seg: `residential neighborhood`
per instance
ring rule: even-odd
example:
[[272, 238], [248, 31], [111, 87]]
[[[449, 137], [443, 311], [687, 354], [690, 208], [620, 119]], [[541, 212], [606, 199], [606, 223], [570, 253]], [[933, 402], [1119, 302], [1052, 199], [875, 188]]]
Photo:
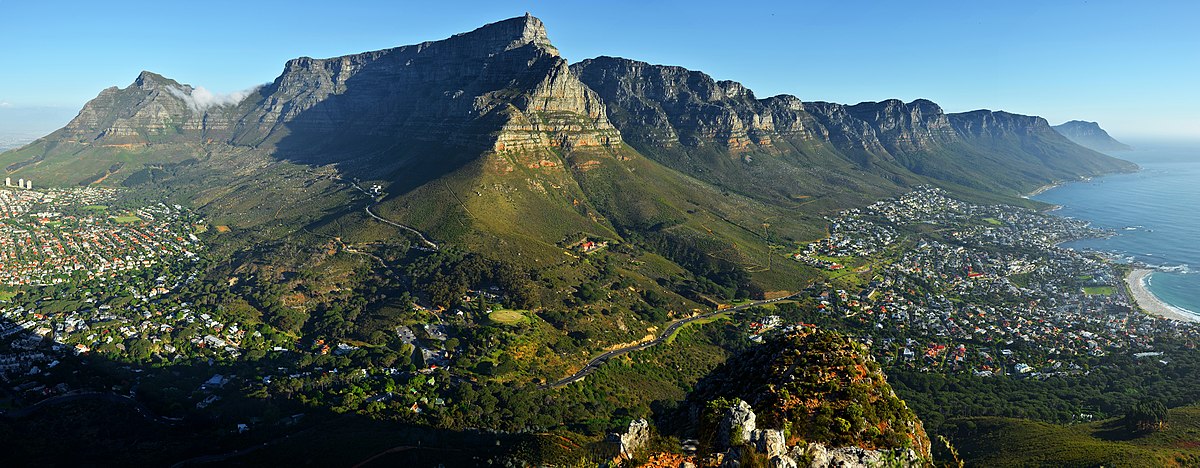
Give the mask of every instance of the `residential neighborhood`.
[[[1062, 248], [1057, 245], [1068, 240], [1109, 235], [1080, 221], [1009, 206], [979, 206], [956, 200], [940, 189], [925, 187], [898, 198], [877, 202], [865, 208], [848, 210], [830, 219], [830, 237], [811, 243], [793, 256], [799, 261], [828, 270], [854, 269], [843, 274], [831, 273], [831, 281], [810, 291], [821, 311], [858, 334], [860, 340], [871, 346], [879, 360], [927, 372], [969, 372], [983, 377], [1006, 374], [1038, 377], [1083, 372], [1087, 358], [1116, 353], [1143, 356], [1154, 350], [1155, 338], [1164, 334], [1192, 338], [1200, 337], [1196, 326], [1139, 312], [1125, 291], [1117, 265], [1098, 255]], [[751, 338], [760, 337], [765, 330], [795, 328], [769, 318], [750, 324]], [[1152, 362], [1169, 366], [1169, 359], [1158, 358]]]

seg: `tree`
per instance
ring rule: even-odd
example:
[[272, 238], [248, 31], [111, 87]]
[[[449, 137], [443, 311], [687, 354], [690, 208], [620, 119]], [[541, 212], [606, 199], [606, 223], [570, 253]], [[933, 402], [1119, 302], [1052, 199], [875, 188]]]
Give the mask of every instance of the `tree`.
[[1164, 429], [1166, 425], [1168, 413], [1167, 409], [1162, 402], [1155, 400], [1139, 402], [1127, 411], [1124, 420], [1126, 426], [1130, 431], [1139, 432], [1152, 432]]

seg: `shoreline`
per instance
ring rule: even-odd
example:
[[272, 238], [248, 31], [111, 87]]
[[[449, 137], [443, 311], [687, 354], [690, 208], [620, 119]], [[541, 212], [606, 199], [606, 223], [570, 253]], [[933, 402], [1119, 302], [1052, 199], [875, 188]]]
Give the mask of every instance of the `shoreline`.
[[1137, 268], [1130, 271], [1125, 280], [1133, 300], [1138, 307], [1147, 313], [1168, 319], [1194, 323], [1200, 323], [1200, 316], [1184, 309], [1170, 305], [1153, 294], [1149, 289], [1147, 284], [1149, 277], [1156, 270]]
[[1060, 186], [1067, 182], [1059, 181], [1048, 184], [1042, 186], [1028, 193], [1021, 195], [1021, 198], [1029, 199], [1040, 194], [1044, 192]]

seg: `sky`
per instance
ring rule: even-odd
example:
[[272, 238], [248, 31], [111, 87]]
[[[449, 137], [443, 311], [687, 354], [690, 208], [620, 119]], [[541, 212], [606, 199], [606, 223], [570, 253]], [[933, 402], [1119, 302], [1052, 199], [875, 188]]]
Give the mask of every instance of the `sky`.
[[715, 78], [740, 81], [761, 97], [789, 93], [804, 100], [852, 103], [893, 98], [934, 100], [948, 112], [988, 109], [1043, 116], [1053, 124], [1075, 119], [1097, 121], [1118, 139], [1200, 138], [1200, 2], [1190, 1], [874, 1], [840, 0], [812, 1], [576, 1], [326, 1], [86, 2], [0, 0], [0, 132], [48, 132], [62, 125], [103, 88], [128, 86], [142, 69], [220, 93], [236, 92], [274, 80], [287, 60], [298, 56], [329, 57], [440, 39], [527, 12], [544, 20], [552, 43], [572, 62], [603, 54], [702, 70]]

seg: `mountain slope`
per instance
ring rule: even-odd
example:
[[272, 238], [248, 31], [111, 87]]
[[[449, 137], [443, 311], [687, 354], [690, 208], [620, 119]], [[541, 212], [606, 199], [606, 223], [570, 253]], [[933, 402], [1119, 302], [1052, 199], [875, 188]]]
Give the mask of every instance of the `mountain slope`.
[[822, 102], [803, 102], [793, 96], [783, 95], [760, 99], [738, 82], [716, 81], [700, 72], [612, 57], [600, 57], [572, 65], [581, 80], [601, 95], [617, 128], [635, 148], [677, 170], [766, 199], [820, 196], [837, 199], [870, 198], [917, 183], [946, 183], [1012, 195], [1058, 179], [1131, 169], [1133, 165], [1077, 146], [1051, 131], [1042, 119], [1002, 113], [945, 114], [936, 104], [922, 99], [907, 104], [897, 100], [846, 105]]
[[1129, 151], [1133, 148], [1114, 139], [1095, 122], [1072, 120], [1051, 128], [1077, 144], [1098, 151]]

